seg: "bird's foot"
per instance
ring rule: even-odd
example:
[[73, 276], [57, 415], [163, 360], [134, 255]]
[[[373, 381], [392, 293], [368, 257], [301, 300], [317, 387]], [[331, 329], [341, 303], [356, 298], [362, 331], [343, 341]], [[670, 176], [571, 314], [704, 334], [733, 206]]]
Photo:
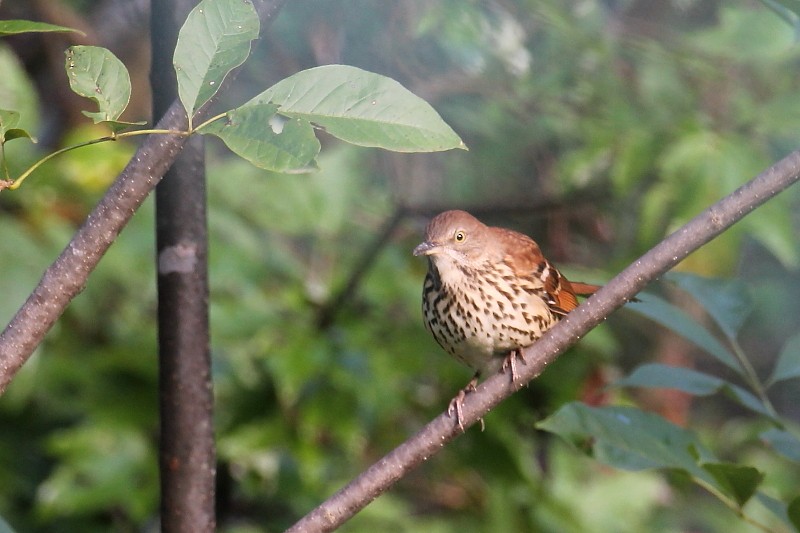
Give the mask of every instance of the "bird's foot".
[[511, 351], [504, 359], [501, 369], [504, 373], [510, 368], [511, 379], [515, 389], [518, 375], [516, 365], [516, 360], [518, 356], [523, 364], [527, 364], [523, 352], [521, 348], [518, 348]]
[[[465, 432], [465, 428], [463, 424], [463, 401], [467, 394], [476, 390], [478, 378], [477, 373], [466, 386], [458, 392], [456, 396], [451, 401], [448, 407], [447, 412], [448, 416], [452, 417], [455, 415], [456, 422], [462, 433]], [[485, 427], [483, 419], [481, 417], [481, 431]]]

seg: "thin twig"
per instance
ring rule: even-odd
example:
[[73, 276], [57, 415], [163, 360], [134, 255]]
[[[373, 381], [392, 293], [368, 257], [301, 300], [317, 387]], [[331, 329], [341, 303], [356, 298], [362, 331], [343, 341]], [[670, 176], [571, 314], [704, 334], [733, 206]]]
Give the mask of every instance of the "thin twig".
[[381, 251], [389, 241], [394, 232], [405, 216], [405, 210], [399, 206], [392, 215], [385, 223], [371, 244], [364, 252], [354, 268], [345, 284], [319, 311], [317, 317], [317, 323], [319, 327], [324, 329], [331, 325], [337, 314], [355, 292], [362, 278], [370, 268]]

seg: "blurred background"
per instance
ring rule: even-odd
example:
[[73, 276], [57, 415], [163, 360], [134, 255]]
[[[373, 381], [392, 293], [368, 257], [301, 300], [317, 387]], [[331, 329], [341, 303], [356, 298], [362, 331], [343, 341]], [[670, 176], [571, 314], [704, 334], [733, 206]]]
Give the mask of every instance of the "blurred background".
[[[218, 442], [218, 515], [220, 532], [281, 531], [443, 410], [472, 373], [447, 356], [424, 330], [419, 309], [425, 262], [410, 255], [431, 215], [447, 209], [465, 208], [489, 224], [510, 227], [535, 237], [549, 258], [571, 278], [601, 284], [685, 221], [797, 147], [800, 136], [800, 50], [793, 27], [760, 2], [705, 0], [299, 0], [288, 2], [219, 106], [221, 111], [240, 104], [284, 77], [318, 64], [345, 63], [393, 77], [434, 106], [471, 150], [413, 156], [352, 147], [323, 136], [320, 173], [282, 176], [261, 171], [208, 142], [212, 344]], [[646, 394], [603, 387], [645, 361], [690, 366], [726, 377], [725, 370], [695, 347], [624, 308], [585, 338], [534, 382], [486, 417], [486, 431], [470, 430], [343, 527], [342, 531], [519, 532], [753, 531], [722, 505], [682, 479], [656, 472], [625, 473], [592, 462], [533, 424], [567, 401], [637, 403], [697, 432], [716, 453], [767, 470], [769, 486], [782, 495], [797, 489], [798, 469], [779, 466], [754, 438], [758, 428], [733, 404], [714, 398], [693, 399], [667, 390]], [[18, 531], [155, 531], [158, 523], [157, 380], [152, 202], [147, 202], [120, 237], [76, 299], [0, 401], [0, 516]], [[128, 120], [149, 119], [148, 5], [146, 0], [31, 0], [2, 2], [0, 18], [32, 19], [79, 28], [87, 34], [26, 34], [0, 40], [0, 108], [17, 110], [39, 144], [14, 141], [6, 149], [12, 175], [58, 147], [105, 134], [79, 113], [92, 105], [69, 91], [62, 51], [74, 43], [107, 46], [128, 66], [134, 86]], [[19, 190], [0, 193], [0, 322], [5, 325], [136, 148], [128, 141], [77, 149], [43, 166]], [[800, 324], [798, 188], [783, 193], [682, 263], [678, 270], [741, 280], [753, 304], [739, 341], [762, 377]], [[658, 283], [652, 288], [704, 323], [709, 321], [689, 294]], [[792, 382], [771, 391], [779, 411], [798, 421], [797, 386]]]

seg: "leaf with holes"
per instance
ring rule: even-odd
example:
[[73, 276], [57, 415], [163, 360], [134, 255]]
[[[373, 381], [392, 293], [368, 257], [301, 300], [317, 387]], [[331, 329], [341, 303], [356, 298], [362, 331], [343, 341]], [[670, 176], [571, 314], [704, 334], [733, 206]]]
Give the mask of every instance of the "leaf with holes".
[[279, 114], [301, 119], [322, 128], [332, 135], [353, 144], [402, 152], [432, 152], [457, 148], [466, 149], [465, 144], [430, 105], [393, 79], [350, 66], [340, 65], [327, 65], [303, 71], [282, 80], [244, 105], [271, 103], [279, 106]]
[[277, 106], [272, 104], [243, 106], [228, 112], [223, 119], [217, 120], [198, 130], [199, 133], [210, 134], [220, 137], [231, 150], [258, 167], [277, 172], [299, 173], [316, 169], [315, 158], [320, 150], [320, 144], [309, 124], [298, 119], [289, 119], [276, 115]]
[[130, 123], [118, 120], [130, 101], [131, 87], [129, 74], [125, 66], [115, 55], [105, 48], [92, 46], [72, 46], [66, 52], [66, 69], [71, 89], [77, 94], [90, 99], [98, 104], [99, 111], [95, 112], [82, 111], [84, 115], [92, 119], [96, 124], [105, 122], [114, 132], [133, 125], [145, 124], [143, 122]]

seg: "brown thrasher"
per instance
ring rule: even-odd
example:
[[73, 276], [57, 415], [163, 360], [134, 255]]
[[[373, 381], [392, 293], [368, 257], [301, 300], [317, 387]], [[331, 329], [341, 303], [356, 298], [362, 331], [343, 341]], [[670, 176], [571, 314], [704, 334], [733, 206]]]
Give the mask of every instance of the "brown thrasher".
[[522, 349], [532, 344], [560, 319], [578, 305], [577, 295], [591, 295], [599, 286], [568, 281], [542, 254], [538, 245], [529, 236], [507, 229], [486, 226], [467, 212], [455, 210], [441, 213], [432, 219], [426, 229], [425, 240], [414, 249], [413, 255], [427, 255], [429, 266], [424, 283], [422, 308], [425, 325], [442, 348], [475, 371], [473, 379], [450, 403], [447, 414], [454, 415], [463, 432], [462, 404], [465, 394], [475, 389], [478, 377], [485, 372], [493, 373], [510, 367], [512, 382], [516, 379], [515, 358], [522, 355]]

